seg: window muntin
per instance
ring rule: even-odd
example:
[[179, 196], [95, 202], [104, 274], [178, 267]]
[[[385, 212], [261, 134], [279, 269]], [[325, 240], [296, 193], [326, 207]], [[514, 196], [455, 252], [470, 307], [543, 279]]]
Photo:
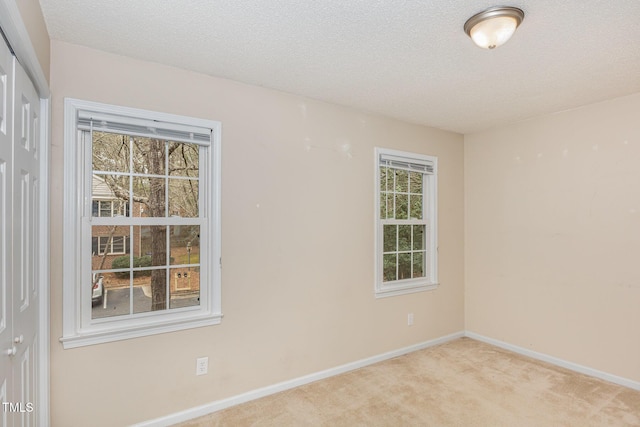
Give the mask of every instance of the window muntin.
[[437, 285], [436, 242], [436, 173], [437, 158], [433, 157], [378, 148], [376, 152], [376, 212], [376, 296], [384, 296], [432, 289]]
[[[65, 235], [65, 250], [78, 255], [65, 260], [64, 335], [61, 340], [66, 348], [212, 324], [220, 323], [220, 283], [219, 259], [220, 241], [219, 199], [220, 191], [220, 125], [216, 122], [76, 100], [65, 99], [65, 166], [65, 209], [65, 228], [72, 232]], [[105, 291], [105, 304], [91, 306], [95, 294], [82, 277], [98, 277]]]

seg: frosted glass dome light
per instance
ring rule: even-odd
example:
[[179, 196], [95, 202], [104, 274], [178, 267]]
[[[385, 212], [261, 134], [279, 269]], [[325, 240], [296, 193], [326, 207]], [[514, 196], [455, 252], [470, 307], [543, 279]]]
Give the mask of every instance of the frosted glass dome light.
[[507, 42], [511, 37], [524, 18], [524, 12], [520, 9], [513, 7], [494, 7], [477, 14], [472, 17], [465, 23], [464, 28], [465, 33], [470, 36], [477, 46], [487, 49], [493, 49]]

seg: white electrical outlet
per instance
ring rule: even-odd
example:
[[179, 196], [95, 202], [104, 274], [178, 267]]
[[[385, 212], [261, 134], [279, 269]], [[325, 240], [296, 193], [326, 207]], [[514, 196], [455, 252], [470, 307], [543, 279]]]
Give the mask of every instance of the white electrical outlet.
[[208, 373], [208, 357], [200, 357], [202, 358], [197, 358], [196, 363], [196, 375], [203, 375]]
[[412, 313], [408, 313], [407, 319], [407, 323], [409, 327], [410, 326], [413, 325], [414, 321], [414, 314]]

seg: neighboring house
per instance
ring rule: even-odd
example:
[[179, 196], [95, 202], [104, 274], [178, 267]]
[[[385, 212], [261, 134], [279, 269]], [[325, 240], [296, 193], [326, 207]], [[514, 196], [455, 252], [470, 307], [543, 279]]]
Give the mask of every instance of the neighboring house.
[[[102, 269], [107, 269], [111, 268], [112, 261], [117, 257], [129, 253], [130, 249], [130, 238], [126, 235], [118, 235], [118, 230], [108, 226], [94, 226], [92, 232], [92, 268], [96, 269], [100, 269], [102, 264]], [[97, 217], [112, 217], [118, 215], [124, 215], [128, 214], [129, 208], [128, 202], [123, 201], [115, 195], [106, 182], [101, 177], [94, 174], [92, 181], [92, 190], [93, 194], [92, 209], [92, 216]], [[134, 216], [139, 216], [140, 209], [134, 209]], [[101, 255], [107, 255], [103, 264]]]

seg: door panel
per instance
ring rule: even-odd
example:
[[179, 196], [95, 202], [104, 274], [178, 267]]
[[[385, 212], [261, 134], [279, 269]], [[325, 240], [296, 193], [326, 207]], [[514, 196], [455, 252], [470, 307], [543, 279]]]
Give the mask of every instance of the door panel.
[[[7, 353], [13, 346], [12, 323], [12, 290], [10, 286], [13, 281], [12, 270], [13, 266], [11, 254], [12, 232], [12, 223], [11, 218], [13, 214], [12, 195], [12, 179], [13, 115], [12, 89], [13, 85], [13, 56], [2, 39], [0, 39], [0, 398], [2, 402], [10, 402], [12, 398], [11, 392], [13, 388], [12, 359]], [[0, 421], [2, 426], [10, 426], [11, 414], [0, 408]]]
[[20, 383], [21, 387], [20, 393], [15, 396], [19, 396], [19, 400], [24, 406], [15, 414], [19, 420], [14, 420], [16, 426], [29, 427], [35, 424], [34, 421], [34, 417], [28, 412], [26, 412], [26, 404], [30, 402], [33, 404], [33, 378], [35, 373], [33, 369], [33, 353], [31, 348], [27, 347], [19, 356], [18, 362], [19, 364], [20, 381], [14, 381], [14, 385]]
[[[36, 282], [39, 259], [37, 248], [37, 226], [38, 221], [37, 202], [40, 198], [39, 189], [39, 162], [37, 150], [39, 99], [30, 80], [18, 62], [14, 60], [14, 129], [20, 129], [20, 136], [14, 145], [13, 244], [14, 261], [13, 266], [14, 282], [13, 299], [13, 330], [14, 342], [17, 349], [15, 360], [19, 362], [19, 381], [14, 366], [14, 377], [12, 394], [24, 405], [30, 403], [36, 408], [34, 388], [36, 378], [37, 354], [34, 350], [39, 319]], [[29, 426], [34, 424], [34, 412], [24, 411], [16, 414], [21, 421], [16, 425]]]

